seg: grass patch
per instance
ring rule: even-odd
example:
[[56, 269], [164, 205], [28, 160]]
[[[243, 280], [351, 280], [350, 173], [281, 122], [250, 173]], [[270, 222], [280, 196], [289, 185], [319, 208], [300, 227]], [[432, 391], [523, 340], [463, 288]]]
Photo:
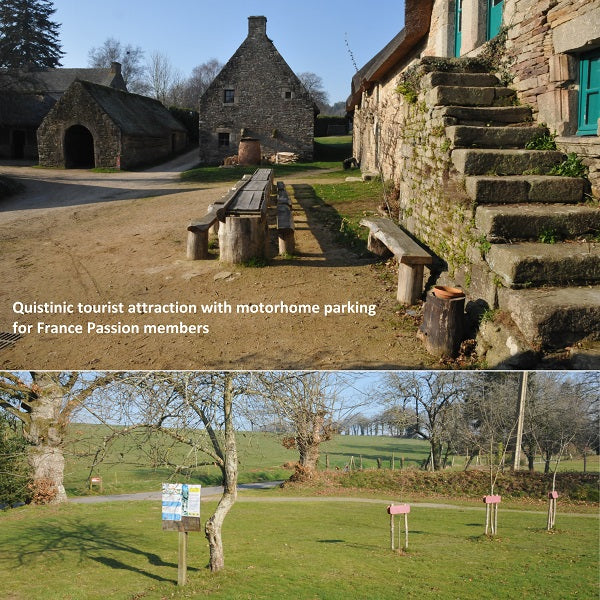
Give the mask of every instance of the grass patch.
[[315, 138], [314, 145], [314, 157], [316, 161], [341, 161], [351, 157], [353, 148], [352, 143], [352, 135], [346, 136], [332, 136]]
[[[184, 181], [191, 182], [214, 183], [233, 182], [241, 180], [244, 174], [252, 174], [256, 171], [257, 167], [253, 166], [248, 167], [242, 166], [226, 167], [203, 166], [183, 172], [180, 177]], [[274, 178], [279, 179], [309, 171], [322, 170], [338, 169], [340, 166], [338, 162], [319, 161], [310, 163], [296, 163], [284, 165], [265, 165], [274, 169]]]
[[320, 183], [312, 185], [318, 202], [322, 203], [322, 208], [330, 208], [329, 213], [322, 219], [336, 235], [337, 241], [360, 255], [368, 255], [367, 246], [368, 230], [358, 224], [366, 213], [372, 213], [374, 209], [381, 201], [383, 194], [383, 186], [379, 178], [367, 181], [351, 182]]
[[124, 172], [124, 170], [112, 167], [98, 167], [90, 169], [91, 172], [98, 173], [119, 173]]
[[[349, 172], [341, 170], [341, 161], [352, 155], [352, 136], [332, 136], [330, 137], [315, 138], [314, 151], [314, 161], [309, 163], [303, 162], [281, 165], [264, 165], [273, 168], [275, 178], [279, 179], [309, 171], [324, 171], [335, 170], [336, 174], [318, 174], [317, 176], [327, 175], [337, 178], [344, 176]], [[255, 172], [257, 166], [235, 166], [231, 167], [207, 166], [202, 166], [183, 172], [181, 176], [182, 181], [212, 183], [231, 182], [238, 181], [246, 174], [251, 174]]]
[[[10, 600], [101, 599], [158, 599], [168, 597], [202, 597], [236, 599], [323, 598], [334, 600], [352, 598], [447, 598], [476, 599], [489, 597], [493, 588], [495, 598], [594, 598], [597, 592], [598, 524], [597, 517], [557, 514], [557, 532], [545, 532], [545, 514], [500, 510], [497, 538], [485, 538], [482, 507], [451, 509], [413, 507], [409, 519], [409, 550], [403, 554], [389, 550], [389, 525], [384, 502], [292, 501], [278, 503], [249, 501], [236, 503], [224, 524], [225, 571], [214, 575], [205, 569], [209, 553], [202, 533], [189, 534], [187, 587], [177, 589], [177, 535], [160, 530], [160, 502], [130, 502], [17, 509], [0, 517], [0, 578], [6, 582]], [[214, 510], [214, 502], [202, 503], [203, 520]]]

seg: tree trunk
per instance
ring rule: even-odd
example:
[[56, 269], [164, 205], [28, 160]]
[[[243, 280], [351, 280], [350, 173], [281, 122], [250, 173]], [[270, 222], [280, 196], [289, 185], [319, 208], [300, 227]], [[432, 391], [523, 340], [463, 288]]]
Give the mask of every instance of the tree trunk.
[[442, 443], [437, 441], [434, 437], [430, 441], [431, 447], [432, 465], [433, 469], [431, 470], [437, 471], [441, 470], [442, 450]]
[[31, 405], [31, 411], [28, 416], [28, 427], [24, 428], [26, 439], [33, 444], [29, 449], [27, 459], [32, 470], [33, 488], [33, 502], [41, 504], [65, 502], [67, 498], [63, 483], [64, 467], [64, 457], [63, 448], [65, 425], [61, 420], [61, 410], [63, 403], [63, 396], [61, 388], [52, 379], [50, 374], [40, 374], [36, 382], [40, 389], [37, 401]]
[[317, 470], [320, 451], [320, 444], [323, 439], [321, 434], [324, 424], [326, 415], [325, 411], [320, 410], [312, 414], [310, 419], [301, 427], [297, 425], [297, 429], [296, 444], [299, 451], [299, 463], [308, 473]]
[[238, 467], [236, 443], [232, 412], [233, 390], [232, 374], [228, 373], [225, 380], [224, 401], [224, 448], [223, 459], [224, 463], [222, 467], [224, 492], [213, 514], [207, 521], [205, 527], [205, 535], [208, 541], [210, 554], [209, 567], [212, 572], [221, 571], [224, 567], [224, 556], [222, 540], [222, 526], [224, 519], [235, 502], [237, 497], [237, 483]]
[[551, 454], [549, 453], [547, 453], [544, 460], [544, 474], [548, 474], [550, 472]]

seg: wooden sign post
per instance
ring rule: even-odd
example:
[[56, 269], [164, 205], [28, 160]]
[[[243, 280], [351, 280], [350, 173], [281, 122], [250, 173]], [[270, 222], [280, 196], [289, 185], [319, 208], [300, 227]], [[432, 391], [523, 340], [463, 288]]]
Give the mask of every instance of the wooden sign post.
[[162, 483], [162, 529], [169, 531], [178, 531], [178, 585], [185, 586], [187, 575], [187, 553], [188, 531], [201, 531], [200, 514], [201, 485]]
[[[404, 525], [405, 539], [404, 550], [408, 549], [408, 515], [410, 512], [410, 505], [404, 504], [396, 505], [392, 504], [387, 507], [387, 511], [390, 516], [390, 531], [391, 549], [395, 550], [394, 519], [394, 515], [404, 515]], [[400, 541], [401, 529], [399, 525], [398, 530], [398, 547], [400, 547]]]
[[100, 494], [101, 493], [103, 492], [103, 488], [102, 477], [98, 476], [92, 476], [90, 479], [90, 492], [95, 484], [99, 487]]
[[556, 514], [556, 508], [557, 504], [558, 492], [554, 491], [548, 492], [549, 504], [547, 526], [547, 530], [550, 531], [554, 528], [555, 524]]
[[488, 533], [493, 536], [497, 533], [498, 506], [501, 501], [501, 496], [497, 495], [488, 495], [483, 497], [483, 501], [486, 506], [486, 515], [485, 534], [488, 535]]

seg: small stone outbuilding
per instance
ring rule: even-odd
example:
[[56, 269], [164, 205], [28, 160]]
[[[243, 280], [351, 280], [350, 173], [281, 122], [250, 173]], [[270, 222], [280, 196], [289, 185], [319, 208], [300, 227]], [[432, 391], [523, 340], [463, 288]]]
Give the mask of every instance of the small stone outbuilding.
[[199, 109], [200, 117], [200, 159], [203, 163], [218, 164], [228, 156], [237, 154], [240, 140], [244, 137], [256, 139], [260, 142], [263, 154], [271, 154], [282, 151], [295, 153], [305, 160], [312, 160], [313, 154], [315, 116], [318, 110], [306, 89], [267, 36], [266, 31], [266, 16], [250, 16], [248, 20], [249, 28], [247, 37], [201, 97]]
[[139, 165], [157, 162], [185, 148], [187, 141], [186, 130], [158, 100], [85, 81], [75, 81], [45, 117], [37, 132], [40, 165], [51, 167], [82, 168], [100, 167], [129, 169]]
[[37, 69], [29, 71], [9, 70], [0, 70], [0, 158], [37, 160], [38, 156], [36, 132], [42, 121], [54, 105], [76, 79], [88, 81], [126, 91], [126, 86], [121, 73], [121, 65], [114, 61], [109, 68], [59, 68]]

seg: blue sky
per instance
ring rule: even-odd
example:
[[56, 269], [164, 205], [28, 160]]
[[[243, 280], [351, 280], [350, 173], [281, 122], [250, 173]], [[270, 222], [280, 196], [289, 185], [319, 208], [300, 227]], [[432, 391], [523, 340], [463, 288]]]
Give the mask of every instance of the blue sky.
[[285, 0], [228, 0], [213, 2], [185, 0], [166, 2], [159, 0], [103, 0], [97, 3], [86, 0], [54, 0], [56, 12], [53, 19], [61, 24], [60, 35], [65, 56], [62, 61], [64, 67], [87, 67], [89, 49], [101, 45], [107, 37], [114, 37], [123, 43], [141, 47], [148, 55], [155, 50], [166, 54], [185, 77], [194, 67], [214, 57], [225, 63], [247, 35], [247, 16], [262, 15], [267, 17], [267, 33], [294, 72], [312, 71], [322, 77], [331, 102], [345, 100], [350, 93], [350, 80], [355, 71], [345, 43], [345, 33], [359, 69], [403, 28], [404, 0], [378, 0], [367, 4], [354, 0], [291, 1]]

